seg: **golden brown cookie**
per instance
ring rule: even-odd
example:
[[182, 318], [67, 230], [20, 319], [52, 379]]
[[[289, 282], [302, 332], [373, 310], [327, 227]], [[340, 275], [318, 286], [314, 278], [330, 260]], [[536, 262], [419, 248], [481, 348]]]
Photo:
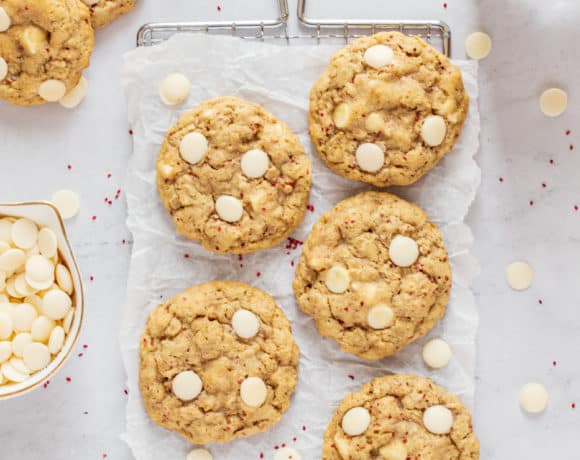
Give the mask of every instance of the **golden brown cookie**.
[[413, 375], [392, 375], [377, 378], [363, 386], [360, 391], [348, 395], [342, 402], [336, 411], [325, 433], [322, 460], [369, 460], [373, 459], [394, 460], [420, 459], [425, 460], [479, 460], [479, 442], [472, 428], [471, 415], [458, 398], [435, 384], [431, 380]]
[[152, 420], [198, 444], [222, 442], [253, 435], [267, 430], [277, 423], [287, 409], [297, 381], [299, 350], [293, 339], [290, 323], [271, 296], [260, 290], [243, 283], [214, 281], [194, 286], [156, 308], [149, 316], [140, 343], [140, 389], [146, 409]]
[[443, 315], [448, 301], [451, 285], [451, 269], [445, 247], [439, 231], [420, 207], [387, 193], [375, 192], [364, 192], [340, 202], [322, 217], [313, 227], [305, 243], [297, 269], [293, 286], [300, 308], [314, 319], [319, 332], [325, 337], [336, 340], [343, 350], [366, 359], [377, 359], [394, 354], [409, 343], [426, 334]]
[[88, 8], [78, 0], [0, 0], [0, 97], [16, 105], [30, 105], [54, 102], [73, 89], [79, 82], [83, 69], [89, 66], [90, 57], [93, 47], [93, 35]]
[[157, 165], [157, 184], [162, 202], [173, 218], [177, 231], [186, 237], [199, 242], [213, 252], [243, 254], [275, 246], [287, 238], [302, 221], [308, 202], [311, 179], [310, 163], [298, 138], [288, 127], [259, 105], [234, 97], [221, 97], [205, 101], [192, 111], [185, 114], [168, 132], [162, 146]]
[[91, 18], [92, 24], [95, 29], [104, 27], [122, 15], [127, 13], [135, 7], [136, 0], [81, 0], [89, 7], [91, 14]]
[[467, 114], [469, 99], [465, 91], [460, 71], [448, 59], [418, 37], [411, 37], [395, 32], [384, 32], [371, 36], [358, 39], [335, 54], [324, 72], [315, 83], [311, 91], [309, 120], [311, 136], [321, 157], [333, 171], [345, 177], [377, 186], [407, 185], [416, 181], [435, 165], [443, 156], [451, 150], [460, 134]]

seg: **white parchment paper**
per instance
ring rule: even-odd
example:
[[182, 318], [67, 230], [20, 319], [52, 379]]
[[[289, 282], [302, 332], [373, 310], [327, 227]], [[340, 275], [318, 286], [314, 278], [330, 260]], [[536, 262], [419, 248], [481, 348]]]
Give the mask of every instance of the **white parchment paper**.
[[[426, 375], [456, 394], [471, 408], [474, 389], [475, 342], [478, 316], [470, 285], [478, 270], [477, 262], [470, 253], [472, 234], [463, 221], [480, 183], [480, 171], [473, 157], [478, 150], [479, 116], [477, 106], [477, 65], [472, 62], [459, 62], [471, 100], [470, 111], [463, 133], [455, 149], [418, 183], [410, 187], [390, 190], [421, 205], [439, 227], [445, 240], [453, 268], [454, 279], [451, 298], [445, 317], [427, 337], [407, 347], [395, 356], [374, 362], [366, 362], [340, 351], [335, 342], [321, 338], [310, 318], [299, 311], [291, 287], [294, 271], [293, 263], [298, 261], [301, 248], [289, 249], [285, 245], [243, 257], [211, 254], [196, 244], [178, 236], [168, 215], [160, 203], [155, 184], [155, 163], [166, 131], [183, 113], [208, 98], [226, 95], [238, 96], [261, 104], [289, 125], [299, 136], [313, 164], [313, 185], [310, 202], [314, 207], [292, 237], [305, 241], [311, 227], [321, 215], [339, 201], [369, 187], [342, 178], [330, 171], [318, 157], [309, 139], [307, 125], [308, 94], [311, 86], [339, 45], [268, 44], [235, 38], [203, 35], [180, 35], [159, 46], [134, 50], [125, 56], [123, 82], [127, 96], [129, 117], [134, 133], [134, 153], [130, 162], [127, 182], [128, 226], [135, 237], [121, 335], [121, 347], [128, 378], [127, 430], [123, 436], [138, 460], [181, 459], [192, 446], [180, 437], [154, 424], [146, 415], [138, 389], [138, 342], [148, 313], [161, 302], [194, 284], [213, 279], [241, 280], [272, 293], [292, 323], [295, 337], [301, 350], [299, 383], [289, 409], [279, 424], [267, 433], [221, 445], [209, 446], [216, 459], [256, 460], [263, 453], [265, 459], [272, 459], [276, 446], [284, 444], [294, 446], [305, 460], [320, 458], [323, 433], [334, 410], [344, 396], [372, 378], [393, 372]], [[165, 108], [158, 96], [158, 82], [170, 72], [182, 72], [192, 80], [190, 99], [177, 108]], [[454, 355], [450, 365], [443, 370], [431, 371], [421, 361], [421, 347], [428, 337], [443, 336], [452, 347]]]

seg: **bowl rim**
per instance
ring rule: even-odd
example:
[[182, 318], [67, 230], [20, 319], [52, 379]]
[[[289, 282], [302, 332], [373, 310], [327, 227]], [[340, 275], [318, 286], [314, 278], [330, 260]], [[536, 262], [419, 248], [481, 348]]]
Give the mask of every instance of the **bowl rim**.
[[[0, 401], [5, 400], [23, 395], [39, 387], [59, 372], [62, 367], [68, 360], [71, 356], [78, 342], [83, 324], [85, 313], [85, 298], [81, 272], [75, 255], [67, 233], [65, 224], [60, 212], [54, 203], [47, 201], [26, 201], [22, 202], [0, 203], [0, 207], [9, 207], [44, 206], [48, 207], [53, 211], [57, 218], [63, 238], [71, 256], [72, 268], [75, 270], [79, 280], [80, 296], [77, 296], [77, 302], [75, 306], [77, 313], [80, 313], [79, 324], [68, 349], [53, 369], [42, 379], [30, 385], [16, 391], [0, 394]], [[14, 217], [5, 214], [0, 217]]]

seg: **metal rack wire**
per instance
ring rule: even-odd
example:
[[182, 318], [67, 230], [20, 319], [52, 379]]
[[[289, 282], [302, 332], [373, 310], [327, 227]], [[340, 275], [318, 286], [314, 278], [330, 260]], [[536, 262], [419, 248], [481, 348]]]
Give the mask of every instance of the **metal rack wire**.
[[319, 44], [322, 40], [334, 39], [348, 42], [349, 40], [383, 31], [398, 31], [411, 35], [418, 35], [446, 55], [450, 57], [451, 49], [451, 31], [447, 24], [438, 20], [415, 21], [405, 20], [334, 19], [328, 18], [315, 19], [307, 16], [307, 0], [298, 0], [297, 17], [299, 22], [301, 33], [292, 35], [288, 33], [289, 10], [287, 0], [273, 0], [276, 4], [278, 12], [278, 17], [273, 19], [263, 19], [239, 21], [191, 22], [179, 22], [149, 23], [142, 26], [139, 30], [137, 36], [137, 46], [150, 46], [163, 42], [178, 33], [200, 33], [230, 35], [246, 39], [286, 41], [287, 45], [297, 40], [309, 40]]

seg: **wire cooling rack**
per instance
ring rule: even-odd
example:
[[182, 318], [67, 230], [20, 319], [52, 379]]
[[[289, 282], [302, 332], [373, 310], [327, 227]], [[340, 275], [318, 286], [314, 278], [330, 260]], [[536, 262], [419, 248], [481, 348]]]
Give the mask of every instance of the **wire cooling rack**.
[[297, 16], [301, 32], [297, 34], [288, 34], [289, 11], [287, 0], [274, 0], [279, 16], [273, 19], [264, 19], [237, 21], [193, 22], [163, 22], [145, 24], [139, 30], [137, 36], [137, 46], [151, 46], [165, 41], [175, 34], [180, 33], [205, 33], [237, 36], [244, 39], [271, 40], [284, 41], [289, 44], [298, 40], [319, 43], [324, 40], [336, 40], [348, 42], [349, 40], [383, 31], [399, 31], [409, 35], [418, 35], [446, 55], [450, 57], [451, 49], [451, 31], [447, 24], [438, 20], [413, 21], [407, 20], [385, 20], [314, 18], [307, 17], [307, 0], [298, 0]]

